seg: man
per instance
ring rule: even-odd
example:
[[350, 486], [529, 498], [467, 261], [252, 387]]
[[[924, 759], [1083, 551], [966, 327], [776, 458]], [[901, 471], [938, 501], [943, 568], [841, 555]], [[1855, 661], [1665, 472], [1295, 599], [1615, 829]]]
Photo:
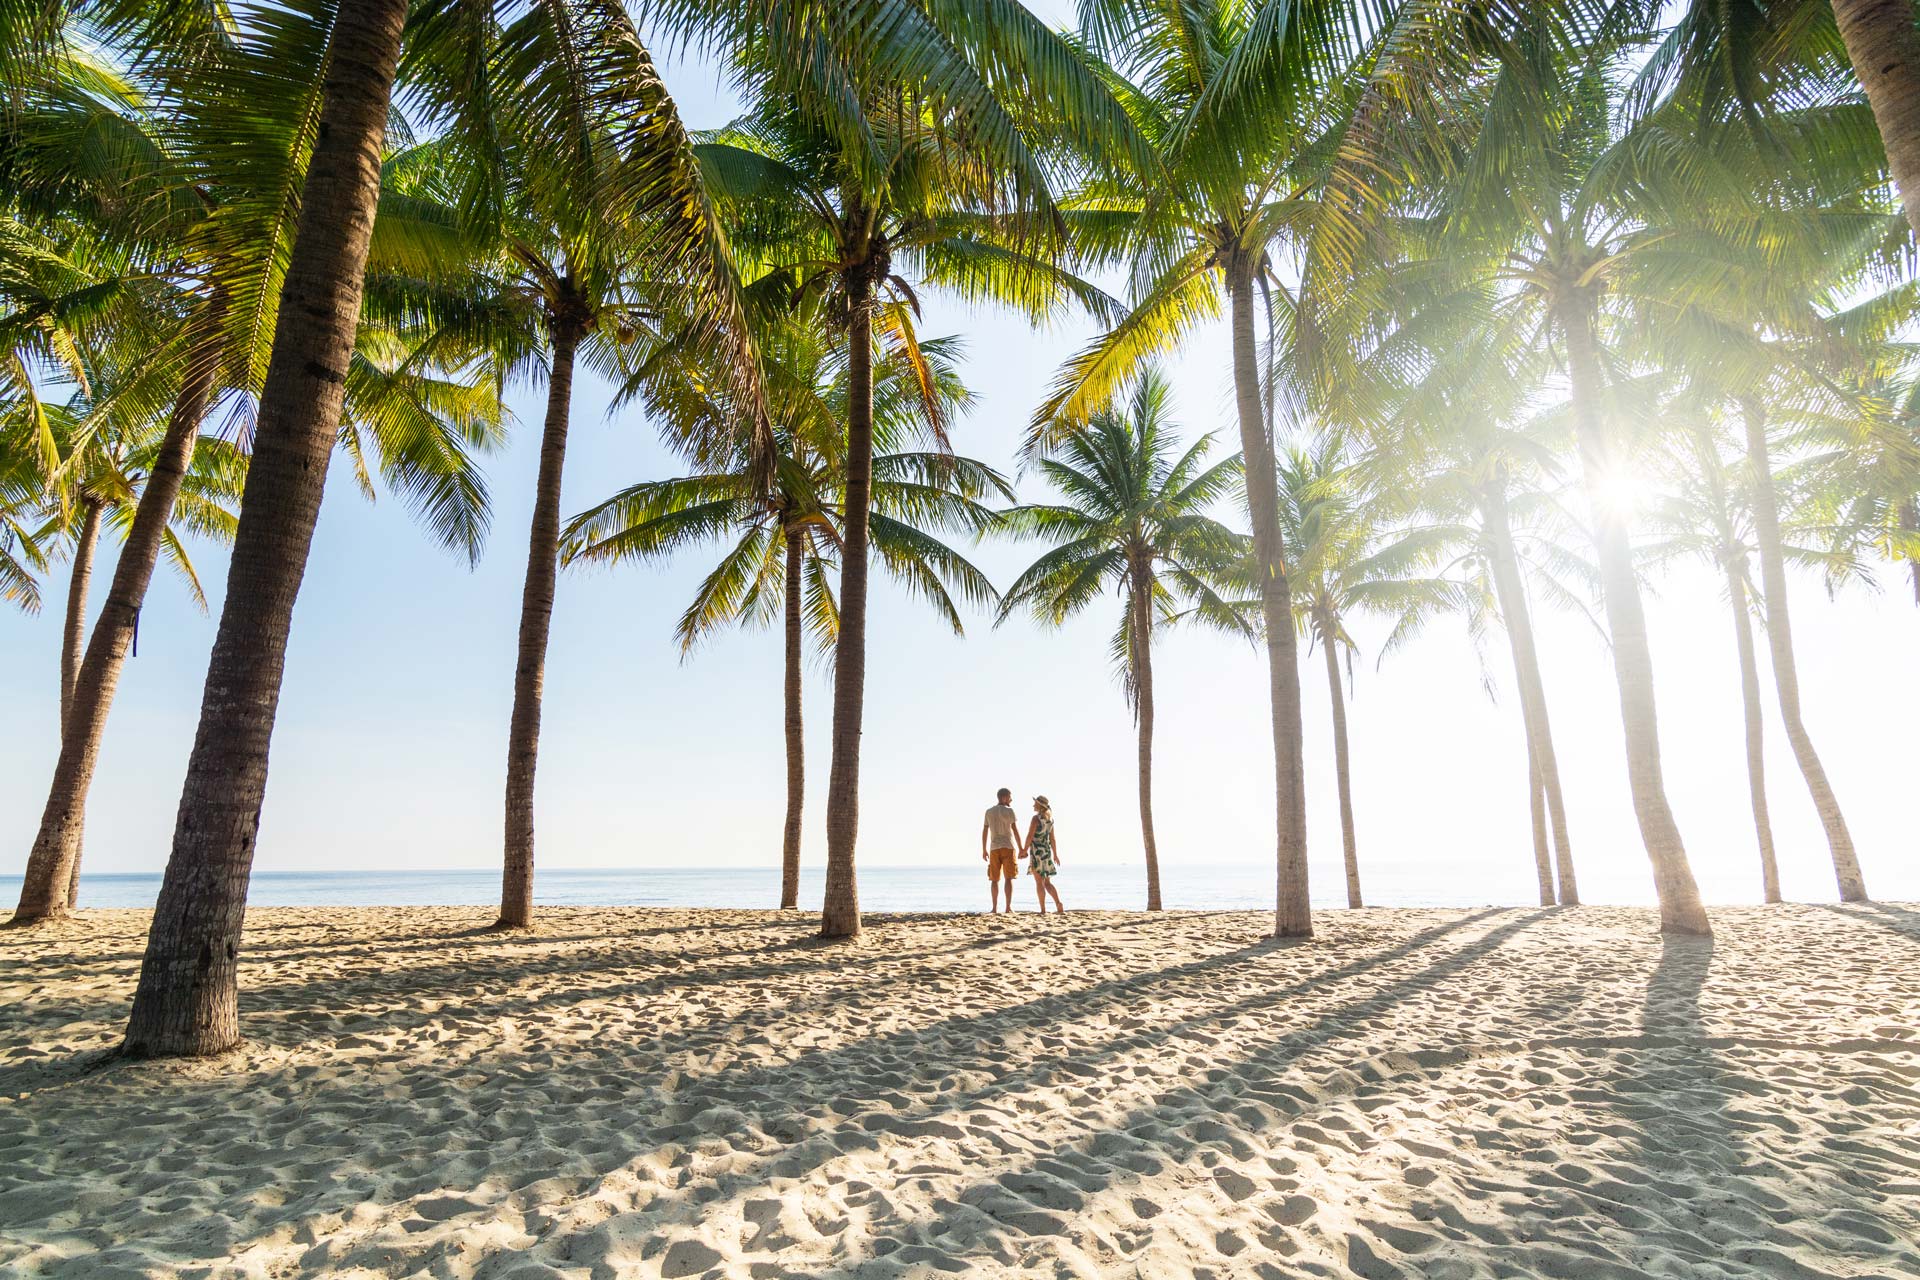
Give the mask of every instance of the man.
[[997, 793], [997, 803], [986, 811], [982, 831], [982, 856], [988, 867], [992, 914], [1000, 911], [1001, 881], [1005, 882], [1005, 910], [1010, 913], [1013, 908], [1013, 886], [1018, 874], [1018, 859], [1025, 856], [1019, 832], [1018, 816], [1010, 805], [1012, 792], [1003, 787]]

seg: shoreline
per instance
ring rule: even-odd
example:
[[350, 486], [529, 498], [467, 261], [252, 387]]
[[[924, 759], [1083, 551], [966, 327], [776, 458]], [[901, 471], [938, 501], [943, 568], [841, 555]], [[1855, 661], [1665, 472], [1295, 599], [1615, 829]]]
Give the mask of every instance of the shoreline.
[[0, 938], [0, 1268], [24, 1276], [449, 1276], [464, 1280], [610, 1276], [1267, 1275], [1470, 1278], [1500, 1274], [1920, 1276], [1908, 1242], [1920, 1234], [1920, 906], [1715, 908], [1716, 940], [1662, 940], [1641, 908], [1329, 910], [1310, 943], [1263, 938], [1265, 912], [876, 914], [864, 945], [818, 943], [808, 911], [544, 907], [533, 934], [482, 934], [483, 908], [253, 908], [240, 970], [243, 1047], [214, 1061], [103, 1064], [125, 1014], [148, 912], [95, 908], [72, 922]]

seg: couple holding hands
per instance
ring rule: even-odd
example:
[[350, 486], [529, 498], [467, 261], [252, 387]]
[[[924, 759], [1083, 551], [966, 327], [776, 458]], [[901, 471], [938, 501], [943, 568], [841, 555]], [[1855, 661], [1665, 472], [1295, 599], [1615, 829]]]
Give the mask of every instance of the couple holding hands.
[[1011, 806], [1012, 792], [1004, 787], [997, 792], [997, 803], [986, 811], [982, 834], [982, 858], [987, 864], [993, 913], [1002, 910], [1000, 902], [1001, 883], [1005, 880], [1005, 911], [1012, 912], [1013, 883], [1018, 873], [1018, 859], [1029, 859], [1042, 915], [1046, 913], [1049, 896], [1056, 911], [1065, 911], [1053, 882], [1060, 858], [1049, 801], [1044, 795], [1033, 798], [1034, 813], [1024, 839], [1018, 831], [1018, 816]]

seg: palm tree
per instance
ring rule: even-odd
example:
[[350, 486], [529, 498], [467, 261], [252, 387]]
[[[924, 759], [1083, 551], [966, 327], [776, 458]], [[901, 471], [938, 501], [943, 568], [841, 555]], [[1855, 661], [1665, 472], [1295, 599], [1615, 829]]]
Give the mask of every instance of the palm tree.
[[1350, 908], [1363, 907], [1352, 796], [1347, 723], [1340, 669], [1340, 654], [1346, 653], [1349, 679], [1356, 645], [1346, 623], [1355, 612], [1374, 612], [1395, 620], [1385, 648], [1389, 651], [1416, 633], [1435, 612], [1466, 610], [1471, 596], [1459, 583], [1432, 574], [1435, 540], [1423, 529], [1387, 536], [1378, 522], [1379, 494], [1369, 492], [1358, 468], [1348, 459], [1346, 442], [1330, 434], [1311, 446], [1288, 448], [1278, 467], [1279, 518], [1290, 553], [1288, 567], [1298, 625], [1323, 652], [1329, 689], [1348, 904]]
[[[548, 140], [531, 134], [515, 139], [526, 166], [512, 184], [516, 198], [504, 231], [503, 292], [534, 312], [546, 352], [547, 399], [520, 611], [512, 713], [508, 732], [502, 894], [498, 928], [526, 928], [532, 924], [536, 774], [546, 655], [554, 605], [560, 549], [562, 482], [570, 425], [574, 374], [579, 359], [608, 370], [620, 369], [625, 350], [661, 309], [650, 296], [648, 238], [657, 233], [645, 213], [625, 204], [634, 194], [633, 168], [641, 170], [641, 183], [659, 183], [645, 173], [662, 159], [648, 150], [627, 156], [616, 149], [616, 122], [590, 117], [561, 145], [548, 150]], [[617, 109], [634, 112], [659, 108], [665, 101], [644, 51], [637, 51], [618, 77], [636, 95]], [[684, 189], [698, 190], [693, 156], [688, 152], [667, 161], [683, 168]], [[564, 81], [566, 70], [543, 57], [526, 71]]]
[[1113, 590], [1125, 603], [1111, 647], [1122, 685], [1136, 717], [1139, 800], [1149, 910], [1161, 910], [1162, 900], [1152, 798], [1152, 769], [1155, 710], [1151, 641], [1154, 630], [1184, 615], [1254, 639], [1256, 632], [1234, 603], [1218, 593], [1245, 560], [1247, 541], [1204, 513], [1234, 487], [1242, 471], [1238, 456], [1205, 466], [1214, 436], [1204, 436], [1176, 457], [1178, 427], [1170, 418], [1170, 386], [1162, 374], [1150, 367], [1140, 375], [1124, 412], [1110, 409], [1096, 414], [1039, 466], [1063, 499], [1062, 503], [1022, 505], [1006, 513], [1007, 529], [1055, 544], [1018, 578], [1001, 600], [1000, 621], [1023, 607], [1045, 624], [1057, 627]]
[[405, 9], [404, 0], [342, 0], [334, 21], [316, 138], [300, 194], [298, 227], [287, 262], [272, 354], [265, 382], [222, 614], [210, 660], [205, 701], [183, 788], [179, 819], [146, 950], [123, 1048], [135, 1057], [219, 1052], [238, 1041], [236, 966], [246, 893], [266, 779], [266, 763], [292, 611], [314, 530], [358, 325], [363, 276], [379, 188], [379, 165]]
[[[734, 232], [736, 251], [753, 266], [756, 292], [767, 297], [787, 296], [844, 326], [849, 354], [845, 504], [827, 825], [828, 867], [820, 933], [827, 937], [855, 936], [860, 928], [855, 862], [866, 659], [869, 542], [874, 460], [873, 353], [880, 346], [917, 369], [926, 392], [932, 390], [915, 330], [916, 286], [901, 270], [975, 300], [999, 300], [1041, 320], [1069, 298], [1099, 308], [1106, 297], [1059, 269], [1052, 260], [1052, 202], [1035, 132], [992, 91], [962, 95], [927, 80], [902, 84], [881, 80], [867, 93], [832, 102], [764, 102], [752, 115], [706, 138], [699, 149], [708, 181]], [[1077, 61], [1063, 44], [1050, 51], [1064, 58], [1068, 80]], [[928, 399], [929, 420], [941, 422], [938, 404]]]
[[[1791, 417], [1810, 401], [1833, 400], [1835, 383], [1888, 359], [1890, 327], [1904, 323], [1910, 290], [1906, 287], [1842, 310], [1845, 295], [1884, 273], [1888, 217], [1877, 208], [1877, 195], [1853, 180], [1844, 164], [1831, 176], [1811, 161], [1794, 169], [1809, 176], [1755, 184], [1767, 198], [1765, 212], [1735, 221], [1733, 232], [1708, 229], [1667, 236], [1644, 256], [1663, 286], [1657, 295], [1640, 298], [1644, 342], [1656, 346], [1659, 364], [1688, 376], [1695, 393], [1736, 408], [1742, 425], [1752, 536], [1760, 564], [1766, 633], [1783, 728], [1821, 820], [1843, 901], [1865, 900], [1866, 889], [1850, 831], [1802, 717], [1786, 573], [1787, 559], [1771, 443], [1779, 410]], [[1766, 175], [1765, 152], [1749, 153], [1737, 137], [1718, 141], [1716, 154], [1728, 164]], [[1799, 144], [1815, 133], [1826, 113], [1809, 113]], [[1780, 252], [1759, 253], [1769, 243], [1791, 247]], [[1758, 224], [1762, 238], [1753, 243], [1751, 225]]]
[[1740, 491], [1757, 487], [1723, 456], [1719, 426], [1692, 406], [1680, 407], [1693, 419], [1673, 446], [1676, 486], [1660, 500], [1651, 516], [1665, 536], [1643, 549], [1642, 555], [1652, 564], [1683, 557], [1707, 561], [1721, 573], [1733, 619], [1742, 702], [1750, 800], [1760, 858], [1764, 900], [1770, 904], [1782, 901], [1776, 852], [1767, 801], [1764, 761], [1764, 729], [1753, 629], [1752, 602], [1757, 594], [1751, 576], [1751, 515]]
[[[246, 425], [266, 353], [262, 315], [270, 318], [277, 257], [260, 246], [286, 233], [275, 197], [299, 163], [297, 132], [245, 148], [213, 142], [180, 117], [156, 117], [137, 85], [91, 65], [73, 69], [74, 83], [51, 80], [30, 109], [11, 116], [13, 173], [27, 215], [44, 206], [64, 210], [46, 229], [15, 222], [2, 232], [13, 247], [0, 288], [12, 311], [0, 324], [15, 340], [12, 369], [34, 354], [80, 393], [68, 456], [44, 474], [49, 494], [87, 530], [86, 512], [110, 503], [126, 534], [108, 598], [82, 658], [81, 590], [70, 590], [62, 747], [12, 923], [28, 923], [71, 908], [77, 887], [85, 804], [112, 701], [157, 558], [186, 564], [176, 522], [230, 539], [232, 520], [207, 505], [211, 485], [238, 489], [246, 461], [230, 442], [200, 440], [203, 420], [223, 392], [233, 403], [227, 422]], [[405, 496], [446, 541], [476, 555], [485, 531], [487, 495], [467, 448], [489, 446], [497, 436], [498, 396], [484, 369], [443, 370], [419, 333], [361, 324], [344, 391], [346, 412], [339, 438], [370, 498], [375, 467], [383, 484]], [[234, 49], [220, 69], [266, 114], [295, 114], [302, 86], [280, 68], [299, 64], [310, 32], [295, 23], [250, 50]], [[47, 416], [27, 380], [15, 375], [7, 398], [29, 416]], [[149, 77], [162, 87], [188, 71], [162, 66]], [[76, 507], [67, 501], [76, 476], [90, 478]]]
[[1833, 16], [1855, 74], [1871, 106], [1909, 227], [1916, 238], [1920, 238], [1920, 36], [1912, 0], [1830, 0]]
[[1743, 202], [1746, 188], [1715, 160], [1710, 149], [1652, 119], [1618, 130], [1612, 111], [1627, 59], [1616, 42], [1564, 51], [1545, 35], [1524, 32], [1506, 44], [1491, 75], [1473, 91], [1475, 134], [1459, 167], [1434, 195], [1441, 231], [1434, 269], [1495, 290], [1503, 310], [1557, 339], [1570, 393], [1568, 406], [1587, 495], [1621, 709], [1634, 807], [1659, 893], [1663, 931], [1704, 935], [1711, 931], [1666, 794], [1660, 757], [1651, 650], [1631, 545], [1632, 507], [1614, 499], [1631, 485], [1632, 445], [1611, 402], [1605, 327], [1617, 299], [1663, 286], [1659, 275], [1641, 272], [1640, 250], [1657, 245], [1688, 218]]
[[1830, 591], [1844, 578], [1859, 576], [1855, 567], [1876, 556], [1905, 564], [1914, 602], [1920, 605], [1920, 385], [1906, 368], [1895, 368], [1796, 411], [1787, 425], [1813, 452], [1787, 471], [1790, 489], [1804, 494], [1813, 528], [1823, 547], [1822, 562], [1842, 571], [1828, 574]]
[[[141, 496], [164, 445], [161, 423], [152, 423], [142, 439], [114, 439], [99, 431], [74, 430], [81, 443], [81, 456], [66, 458], [62, 468], [73, 476], [75, 501], [65, 509], [52, 502], [47, 532], [60, 529], [73, 541], [61, 645], [60, 728], [63, 751], [69, 729], [85, 730], [73, 719], [87, 638], [86, 607], [94, 554], [103, 531], [112, 531], [124, 544], [131, 538]], [[219, 543], [231, 542], [246, 465], [245, 455], [228, 440], [203, 441], [183, 478], [161, 539], [163, 552], [186, 585], [192, 600], [204, 612], [208, 605], [182, 534], [191, 534]], [[84, 810], [74, 817], [71, 858], [64, 870], [64, 896], [54, 882], [55, 907], [70, 910], [77, 904]], [[35, 898], [38, 867], [30, 865], [23, 883], [23, 902]], [[84, 405], [67, 405], [74, 422], [85, 422]], [[96, 380], [106, 371], [95, 369]]]
[[1125, 179], [1092, 183], [1074, 202], [1091, 215], [1079, 246], [1089, 256], [1130, 260], [1134, 301], [1130, 311], [1070, 362], [1033, 418], [1030, 450], [1042, 453], [1104, 404], [1141, 361], [1173, 348], [1200, 323], [1217, 315], [1225, 293], [1236, 409], [1247, 473], [1246, 497], [1258, 558], [1274, 748], [1276, 821], [1276, 936], [1310, 937], [1299, 673], [1274, 474], [1275, 450], [1256, 338], [1263, 299], [1271, 336], [1282, 346], [1306, 337], [1297, 323], [1307, 300], [1284, 286], [1276, 262], [1333, 224], [1318, 198], [1332, 157], [1375, 155], [1377, 140], [1354, 128], [1353, 103], [1370, 79], [1385, 73], [1406, 50], [1423, 46], [1432, 18], [1421, 5], [1298, 5], [1209, 0], [1197, 5], [1156, 0], [1104, 0], [1085, 9], [1082, 38], [1112, 65], [1108, 76], [1156, 149], [1154, 169]]
[[[313, 150], [299, 183], [298, 218], [287, 262], [225, 608], [209, 668], [208, 692], [183, 791], [181, 815], [129, 1025], [126, 1050], [137, 1055], [216, 1052], [238, 1037], [235, 978], [239, 939], [292, 605], [305, 567], [355, 341], [379, 189], [380, 164], [406, 6], [396, 0], [343, 0], [328, 31]], [[676, 119], [629, 22], [600, 4], [587, 16], [558, 4], [542, 8], [495, 40], [490, 18], [470, 24], [437, 12], [423, 25], [415, 51], [424, 79], [450, 62], [428, 56], [442, 39], [464, 46], [462, 89], [485, 97], [484, 121], [500, 92], [553, 89], [552, 81], [528, 74], [497, 84], [474, 68], [528, 70], [529, 50], [544, 51], [582, 75], [558, 93], [528, 91], [520, 99], [523, 127], [546, 111], [562, 119], [596, 110], [608, 79], [629, 106], [616, 140], [633, 163], [625, 171], [628, 214], [649, 221], [658, 234], [646, 245], [663, 287], [681, 289], [688, 308], [717, 332], [740, 334], [734, 295]], [[751, 377], [737, 343], [714, 367], [722, 378]], [[582, 29], [606, 40], [589, 52], [568, 43]], [[601, 78], [608, 51], [634, 75]], [[298, 23], [298, 15], [276, 13], [262, 23]], [[546, 132], [522, 127], [522, 138]]]
[[[790, 320], [761, 345], [777, 451], [771, 490], [758, 484], [751, 428], [674, 361], [649, 380], [647, 399], [675, 436], [716, 439], [732, 419], [732, 457], [696, 474], [632, 485], [571, 520], [563, 535], [563, 563], [666, 559], [691, 545], [725, 540], [732, 544], [703, 582], [675, 628], [684, 656], [722, 625], [762, 625], [781, 615], [784, 633], [784, 720], [787, 782], [780, 907], [798, 907], [805, 768], [802, 678], [806, 633], [830, 660], [841, 614], [833, 583], [843, 542], [847, 360], [820, 325]], [[998, 599], [987, 578], [934, 531], [953, 530], [978, 536], [998, 519], [982, 499], [1014, 496], [1004, 479], [983, 463], [942, 452], [901, 452], [899, 446], [932, 431], [916, 366], [895, 353], [874, 363], [875, 453], [871, 521], [874, 552], [896, 580], [933, 606], [959, 635], [964, 627], [953, 595], [976, 604]], [[972, 402], [956, 371], [957, 341], [934, 338], [920, 347], [944, 413], [950, 415]]]
[[1865, 901], [1868, 895], [1849, 829], [1802, 716], [1786, 579], [1786, 548], [1781, 529], [1776, 485], [1770, 460], [1766, 410], [1758, 395], [1748, 394], [1739, 400], [1748, 467], [1752, 474], [1751, 497], [1752, 518], [1760, 556], [1762, 593], [1765, 601], [1765, 627], [1782, 724], [1827, 836], [1841, 899], [1848, 902]]
[[[1567, 548], [1562, 537], [1572, 524], [1555, 495], [1560, 470], [1553, 438], [1541, 430], [1547, 423], [1529, 416], [1543, 369], [1520, 336], [1496, 323], [1479, 297], [1446, 297], [1436, 307], [1445, 317], [1436, 330], [1417, 335], [1417, 377], [1385, 394], [1386, 420], [1369, 433], [1368, 484], [1385, 498], [1386, 516], [1406, 521], [1451, 574], [1459, 573], [1472, 635], [1494, 621], [1506, 634], [1527, 744], [1529, 805], [1541, 905], [1578, 905], [1579, 893], [1540, 657], [1534, 635], [1530, 587], [1563, 607], [1586, 615], [1583, 599], [1595, 585], [1590, 565]], [[1398, 367], [1405, 352], [1388, 352], [1387, 369]]]

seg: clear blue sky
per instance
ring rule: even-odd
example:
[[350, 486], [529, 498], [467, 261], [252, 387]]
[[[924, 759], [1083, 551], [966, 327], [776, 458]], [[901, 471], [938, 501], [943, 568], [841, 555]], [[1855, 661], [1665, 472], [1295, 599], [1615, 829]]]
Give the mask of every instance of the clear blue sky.
[[[391, 499], [371, 506], [335, 471], [295, 621], [257, 864], [260, 869], [490, 867], [499, 857], [505, 733], [541, 397], [522, 387], [512, 447], [490, 461], [496, 500], [495, 534], [477, 570], [433, 546]], [[683, 664], [669, 632], [710, 558], [692, 552], [671, 568], [563, 574], [549, 658], [539, 787], [538, 858], [546, 866], [773, 865], [784, 802], [778, 635], [727, 634]], [[861, 851], [875, 865], [976, 859], [979, 814], [999, 784], [1055, 799], [1064, 840], [1086, 861], [1138, 861], [1132, 724], [1106, 663], [1111, 608], [1057, 634], [975, 618], [964, 641], [884, 584], [873, 603]], [[1497, 698], [1481, 687], [1481, 663], [1460, 628], [1443, 624], [1375, 670], [1379, 632], [1368, 633], [1350, 715], [1361, 856], [1376, 893], [1391, 895], [1394, 875], [1452, 874], [1484, 884], [1489, 900], [1531, 900], [1524, 746], [1499, 638], [1483, 654]], [[1911, 812], [1911, 726], [1920, 720], [1920, 615], [1900, 589], [1828, 602], [1817, 580], [1797, 580], [1794, 604], [1807, 718], [1846, 809], [1875, 896], [1920, 898]], [[1244, 643], [1191, 633], [1160, 644], [1157, 815], [1173, 906], [1185, 864], [1272, 861], [1272, 804], [1263, 663]], [[1692, 569], [1663, 580], [1650, 606], [1670, 795], [1710, 901], [1758, 900], [1757, 862], [1747, 801], [1731, 624], [1712, 575]], [[214, 626], [162, 570], [114, 712], [88, 818], [88, 869], [155, 872], [164, 864]], [[1587, 621], [1560, 615], [1542, 621], [1545, 666], [1581, 874], [1590, 900], [1648, 901], [1652, 888], [1628, 800], [1610, 662]], [[56, 576], [42, 615], [0, 614], [0, 875], [20, 872], [54, 759], [61, 586]], [[954, 433], [960, 450], [1010, 469], [1026, 417], [1060, 363], [1090, 332], [1081, 324], [1035, 335], [1020, 320], [929, 298], [923, 333], [965, 333], [977, 409]], [[586, 379], [578, 389], [564, 503], [569, 514], [636, 479], [680, 471], [637, 412], [608, 415], [606, 388]], [[1767, 746], [1783, 880], [1790, 898], [1834, 897], [1824, 842], [1774, 715]], [[1324, 676], [1317, 656], [1304, 666], [1315, 883], [1336, 885], [1339, 845]], [[1203, 332], [1173, 369], [1185, 427], [1232, 437], [1223, 332]], [[822, 859], [829, 685], [817, 669], [810, 676], [808, 861]], [[716, 124], [731, 111], [710, 74], [674, 61], [668, 77], [693, 124]], [[1002, 586], [1032, 557], [1030, 546], [986, 545], [977, 559]], [[222, 553], [203, 547], [199, 561], [216, 613], [224, 584]], [[96, 578], [96, 607], [113, 562], [109, 547]]]

